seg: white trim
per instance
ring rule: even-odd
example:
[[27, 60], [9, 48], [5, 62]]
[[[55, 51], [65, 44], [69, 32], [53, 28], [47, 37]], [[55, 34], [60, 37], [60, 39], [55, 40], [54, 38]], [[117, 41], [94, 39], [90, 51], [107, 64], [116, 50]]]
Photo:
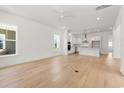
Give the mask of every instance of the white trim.
[[5, 40], [8, 41], [15, 41], [17, 40], [7, 39]]
[[0, 57], [8, 57], [17, 56], [17, 54], [9, 54], [5, 55], [0, 55]]

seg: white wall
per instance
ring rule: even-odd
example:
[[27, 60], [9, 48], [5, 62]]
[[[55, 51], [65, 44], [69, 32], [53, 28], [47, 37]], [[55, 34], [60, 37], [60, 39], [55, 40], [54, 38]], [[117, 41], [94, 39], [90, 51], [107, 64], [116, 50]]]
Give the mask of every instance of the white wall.
[[[115, 44], [118, 44], [114, 47], [114, 51], [117, 51], [114, 53], [118, 53], [116, 55], [118, 54], [119, 56], [119, 52], [120, 54], [121, 63], [120, 67], [120, 71], [124, 76], [124, 6], [122, 6], [119, 13], [117, 20], [115, 24], [113, 34], [114, 32], [113, 36], [114, 34], [114, 38]], [[119, 51], [118, 47], [119, 47], [118, 41], [115, 41], [115, 39], [117, 39], [121, 42], [119, 42], [120, 44], [120, 53]]]
[[[0, 12], [0, 22], [3, 23], [13, 25], [17, 25], [18, 27], [18, 55], [16, 56], [4, 57], [0, 57], [0, 67], [16, 64], [17, 64], [34, 60], [45, 58], [53, 56], [60, 55], [63, 53], [63, 32], [57, 29], [52, 28], [31, 20], [21, 17], [15, 15], [2, 12]], [[60, 48], [57, 50], [53, 49], [53, 37], [54, 33], [59, 34], [61, 38]]]
[[118, 25], [115, 29], [114, 27], [113, 34], [113, 57], [116, 58], [120, 58], [120, 25]]
[[113, 57], [116, 58], [120, 58], [120, 15], [121, 17], [120, 11], [117, 17], [116, 21], [113, 28]]

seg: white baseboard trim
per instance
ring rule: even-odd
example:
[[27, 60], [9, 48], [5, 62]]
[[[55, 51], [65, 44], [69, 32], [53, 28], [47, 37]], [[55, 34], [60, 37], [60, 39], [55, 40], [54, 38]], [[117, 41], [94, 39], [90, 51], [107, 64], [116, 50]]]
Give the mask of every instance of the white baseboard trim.
[[20, 64], [29, 63], [27, 62], [32, 62], [40, 60], [44, 60], [45, 59], [54, 57], [63, 55], [61, 54], [55, 54], [57, 55], [52, 55], [46, 56], [35, 58], [31, 59], [33, 58], [28, 59], [30, 58], [23, 60], [17, 62], [19, 63], [10, 63], [12, 64], [9, 63], [5, 65], [1, 65], [0, 68], [3, 68], [16, 65]]

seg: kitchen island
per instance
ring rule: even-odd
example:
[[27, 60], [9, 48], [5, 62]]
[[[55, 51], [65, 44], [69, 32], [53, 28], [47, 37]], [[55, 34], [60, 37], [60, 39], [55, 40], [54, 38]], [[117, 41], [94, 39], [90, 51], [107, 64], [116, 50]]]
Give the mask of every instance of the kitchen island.
[[80, 55], [91, 56], [95, 56], [99, 57], [100, 55], [100, 49], [98, 48], [91, 48], [85, 47], [87, 48], [81, 47], [79, 49], [79, 53]]

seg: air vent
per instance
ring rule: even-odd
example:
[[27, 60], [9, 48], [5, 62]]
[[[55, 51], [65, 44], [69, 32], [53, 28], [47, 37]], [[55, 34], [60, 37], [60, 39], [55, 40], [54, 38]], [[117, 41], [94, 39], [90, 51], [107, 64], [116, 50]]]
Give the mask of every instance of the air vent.
[[101, 10], [108, 7], [113, 6], [111, 5], [101, 5], [97, 7], [96, 6], [96, 10]]

